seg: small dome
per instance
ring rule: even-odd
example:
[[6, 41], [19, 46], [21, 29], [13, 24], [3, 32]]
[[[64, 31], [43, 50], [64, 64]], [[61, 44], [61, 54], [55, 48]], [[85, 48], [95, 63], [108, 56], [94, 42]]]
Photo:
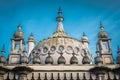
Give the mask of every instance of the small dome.
[[70, 60], [70, 64], [78, 64], [78, 59], [74, 56], [72, 56]]
[[14, 38], [19, 38], [23, 39], [24, 37], [24, 35], [22, 31], [21, 30], [21, 26], [19, 24], [18, 29], [14, 34]]
[[35, 56], [33, 59], [33, 64], [40, 64], [41, 62], [39, 56]]
[[32, 33], [31, 34], [28, 39], [28, 41], [33, 41], [34, 43], [34, 37]]
[[49, 57], [46, 57], [45, 63], [48, 64], [53, 64], [53, 62], [54, 62], [52, 57], [51, 56], [47, 56]]
[[84, 42], [88, 42], [88, 39], [84, 32], [83, 31], [82, 41]]
[[61, 55], [58, 59], [58, 64], [65, 64], [66, 62], [65, 58]]
[[95, 64], [102, 64], [103, 62], [103, 60], [101, 56], [100, 55], [99, 51], [96, 51], [97, 57], [94, 58], [95, 62]]
[[98, 34], [98, 38], [108, 38], [108, 35], [106, 31], [100, 31]]
[[28, 63], [28, 58], [25, 56], [21, 56], [21, 63]]
[[84, 41], [88, 42], [88, 40], [87, 36], [83, 36], [82, 39], [82, 41]]
[[95, 64], [103, 63], [102, 57], [98, 56], [96, 57], [95, 58]]
[[104, 31], [104, 28], [101, 21], [100, 24], [100, 32], [98, 34], [98, 38], [108, 38], [108, 35], [106, 31]]
[[90, 60], [88, 56], [86, 54], [83, 58], [82, 63], [85, 64], [90, 64]]
[[4, 56], [0, 56], [0, 63], [1, 63], [5, 64], [6, 62], [6, 58]]

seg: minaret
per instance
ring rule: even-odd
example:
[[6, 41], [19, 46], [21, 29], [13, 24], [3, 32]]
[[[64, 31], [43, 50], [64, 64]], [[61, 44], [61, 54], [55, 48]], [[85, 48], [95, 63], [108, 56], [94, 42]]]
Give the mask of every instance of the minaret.
[[56, 18], [57, 22], [58, 20], [57, 29], [54, 33], [52, 37], [61, 37], [62, 36], [67, 37], [66, 31], [65, 33], [63, 26], [63, 23], [62, 23], [64, 19], [62, 15], [62, 11], [60, 6], [58, 12], [58, 17]]
[[24, 34], [21, 30], [22, 26], [20, 25], [18, 25], [18, 29], [14, 34], [13, 38], [11, 39], [12, 43], [11, 52], [9, 56], [9, 64], [16, 64], [20, 63], [20, 56], [23, 50], [24, 46]]
[[107, 33], [104, 29], [103, 24], [102, 26], [102, 22], [100, 22], [100, 32], [98, 34], [98, 38], [97, 47], [100, 54], [103, 60], [103, 64], [113, 64], [113, 57], [110, 44], [111, 39], [109, 38]]
[[4, 57], [5, 49], [4, 51], [5, 46], [3, 45], [1, 52], [0, 61], [0, 66], [3, 66], [6, 62], [6, 58]]
[[28, 57], [35, 46], [35, 40], [33, 34], [31, 33], [28, 39]]
[[83, 31], [82, 42], [83, 44], [85, 49], [88, 49], [88, 45], [89, 45], [88, 39], [85, 33]]

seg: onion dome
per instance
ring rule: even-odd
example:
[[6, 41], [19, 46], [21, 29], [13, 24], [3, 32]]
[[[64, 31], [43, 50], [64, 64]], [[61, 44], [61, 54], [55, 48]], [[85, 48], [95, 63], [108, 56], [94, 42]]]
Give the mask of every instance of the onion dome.
[[90, 64], [90, 60], [88, 56], [87, 55], [86, 51], [84, 50], [85, 57], [84, 55], [82, 62], [84, 64]]
[[[53, 34], [53, 35], [49, 37], [38, 42], [38, 43], [32, 50], [32, 52], [35, 51], [33, 52], [38, 52], [40, 56], [41, 62], [41, 64], [45, 64], [45, 61], [48, 55], [48, 54], [50, 50], [51, 56], [52, 57], [54, 61], [53, 64], [58, 64], [59, 61], [61, 63], [61, 59], [63, 62], [63, 59], [65, 64], [70, 64], [70, 60], [72, 56], [69, 55], [72, 54], [72, 53], [74, 49], [75, 53], [77, 56], [74, 57], [80, 57], [76, 59], [78, 59], [78, 63], [81, 64], [83, 63], [81, 62], [83, 57], [84, 56], [82, 56], [78, 54], [82, 51], [80, 50], [86, 49], [87, 52], [88, 50], [87, 46], [84, 46], [84, 45], [81, 40], [76, 39], [69, 36], [67, 34], [64, 30], [64, 27], [62, 22], [63, 20], [62, 11], [60, 7], [58, 11], [57, 24], [57, 28]], [[32, 58], [34, 58], [34, 54], [35, 53], [30, 53], [30, 58]], [[86, 53], [89, 55], [87, 55], [90, 59], [91, 62], [91, 57], [90, 53]], [[62, 52], [65, 54], [61, 56], [57, 56], [61, 54], [58, 53], [60, 53]], [[33, 59], [31, 61], [32, 64], [33, 60]], [[86, 38], [84, 37], [84, 39], [88, 39]], [[87, 45], [86, 43], [85, 45]], [[59, 57], [59, 60], [58, 59]]]
[[98, 34], [98, 38], [108, 38], [108, 35], [106, 31], [104, 31], [104, 28], [101, 22], [100, 23], [100, 32]]
[[25, 48], [24, 47], [23, 54], [21, 57], [21, 63], [26, 63], [27, 65], [28, 61], [28, 57], [26, 55], [27, 52]]
[[66, 62], [65, 58], [62, 56], [62, 53], [60, 57], [59, 57], [57, 62], [59, 63], [57, 64], [65, 64]]
[[103, 60], [101, 56], [100, 55], [99, 51], [96, 51], [97, 55], [97, 57], [95, 57], [95, 64], [102, 64], [103, 62]]
[[88, 39], [84, 32], [83, 31], [82, 42], [88, 42]]
[[4, 56], [5, 51], [4, 50], [4, 44], [1, 51], [2, 55], [0, 57], [0, 63], [1, 63], [5, 64], [6, 62], [6, 58]]
[[52, 57], [50, 56], [50, 52], [46, 58], [45, 63], [48, 64], [53, 64], [53, 62], [54, 62]]
[[35, 42], [33, 34], [31, 33], [28, 39], [28, 42]]
[[41, 63], [40, 58], [37, 52], [36, 55], [33, 59], [33, 64], [40, 64]]
[[117, 54], [118, 52], [118, 57], [116, 59], [116, 63], [119, 64], [120, 64], [120, 49], [118, 45], [118, 50]]
[[24, 37], [24, 33], [21, 31], [21, 27], [23, 26], [19, 25], [18, 24], [18, 29], [14, 34], [14, 38], [18, 38], [23, 39]]
[[78, 60], [77, 57], [76, 58], [74, 52], [73, 55], [70, 60], [70, 64], [78, 64]]

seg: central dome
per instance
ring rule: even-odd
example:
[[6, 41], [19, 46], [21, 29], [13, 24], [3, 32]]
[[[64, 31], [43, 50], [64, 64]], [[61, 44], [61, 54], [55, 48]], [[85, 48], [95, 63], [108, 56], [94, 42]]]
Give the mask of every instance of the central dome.
[[[45, 64], [46, 59], [48, 56], [52, 56], [51, 57], [53, 60], [53, 64], [59, 64], [58, 61], [59, 57], [61, 57], [61, 56], [66, 60], [66, 64], [71, 64], [71, 62], [70, 61], [73, 56], [72, 54], [74, 53], [74, 55], [78, 60], [78, 64], [82, 64], [82, 61], [84, 54], [82, 51], [83, 49], [87, 51], [89, 53], [87, 54], [90, 59], [91, 59], [91, 54], [90, 56], [89, 51], [88, 49], [84, 47], [84, 45], [81, 41], [74, 38], [68, 36], [66, 32], [64, 30], [62, 22], [64, 20], [61, 14], [62, 14], [62, 12], [60, 8], [58, 12], [57, 22], [58, 21], [57, 29], [53, 34], [52, 36], [39, 42], [37, 46], [32, 50], [31, 54], [31, 58], [33, 58], [35, 53], [39, 53], [40, 58], [41, 60], [41, 64]], [[58, 19], [58, 18], [60, 18], [62, 19]], [[32, 62], [32, 59], [31, 60]]]

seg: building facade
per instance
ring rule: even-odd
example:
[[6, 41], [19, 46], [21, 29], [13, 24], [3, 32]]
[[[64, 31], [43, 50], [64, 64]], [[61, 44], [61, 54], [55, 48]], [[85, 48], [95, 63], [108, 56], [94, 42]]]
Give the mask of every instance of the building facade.
[[25, 48], [24, 33], [21, 29], [23, 27], [20, 25], [18, 25], [18, 29], [14, 34], [13, 38], [11, 40], [12, 44], [11, 45], [11, 50], [8, 58], [7, 60], [4, 56], [5, 49], [4, 51], [4, 45], [1, 51], [0, 62], [0, 80], [120, 80], [119, 78], [119, 74], [115, 72], [116, 68], [119, 68], [120, 60], [120, 49], [118, 46], [118, 56], [116, 60], [117, 65], [116, 63], [115, 65], [114, 62], [111, 45], [110, 43], [111, 39], [109, 37], [107, 32], [105, 31], [103, 26], [101, 22], [100, 23], [100, 30], [98, 33], [98, 40], [95, 46], [96, 46], [96, 52], [97, 56], [94, 58], [92, 58], [92, 55], [89, 50], [89, 41], [84, 32], [81, 40], [76, 39], [69, 36], [67, 34], [64, 30], [63, 23], [62, 23], [64, 19], [62, 15], [62, 11], [59, 7], [58, 14], [58, 15], [56, 19], [58, 23], [56, 31], [50, 37], [40, 41], [36, 46], [35, 44], [35, 40], [33, 34], [30, 35], [27, 42], [28, 46], [28, 49]]

